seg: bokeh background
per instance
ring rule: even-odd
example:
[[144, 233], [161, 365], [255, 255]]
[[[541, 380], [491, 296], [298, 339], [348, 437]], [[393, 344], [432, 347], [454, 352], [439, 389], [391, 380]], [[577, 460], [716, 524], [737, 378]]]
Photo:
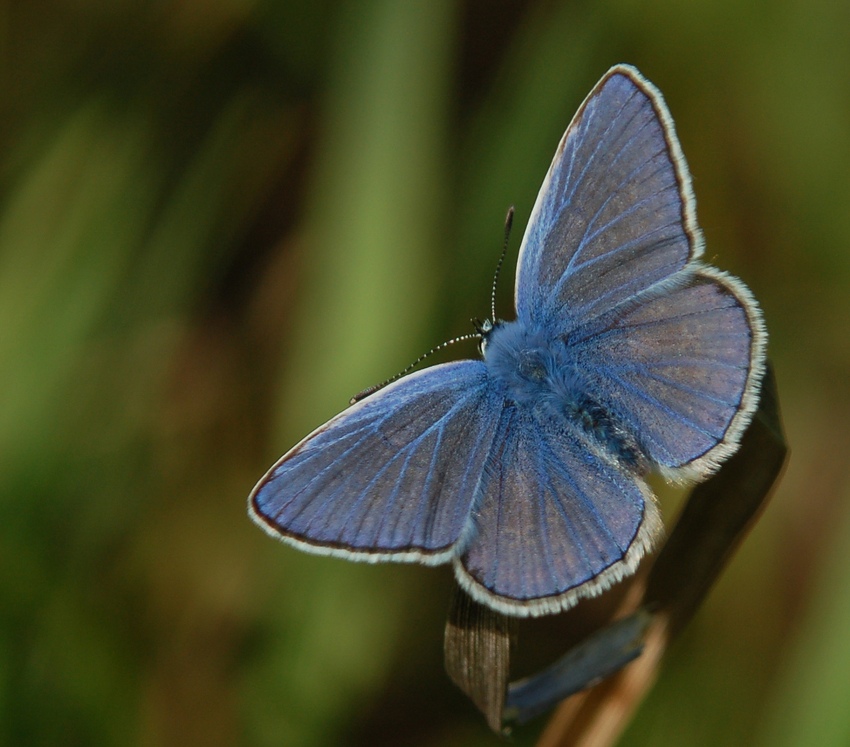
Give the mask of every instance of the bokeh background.
[[[442, 672], [442, 629], [450, 593], [449, 569], [358, 565], [300, 554], [269, 539], [245, 517], [245, 496], [275, 458], [363, 388], [394, 374], [426, 348], [469, 329], [469, 317], [486, 315], [506, 206], [517, 205], [517, 227], [499, 297], [503, 315], [509, 315], [513, 262], [520, 235], [557, 141], [583, 96], [613, 62], [632, 62], [665, 93], [692, 169], [709, 261], [744, 278], [764, 307], [792, 455], [784, 480], [763, 517], [667, 660], [659, 681], [622, 740], [623, 745], [850, 745], [850, 488], [847, 465], [850, 451], [850, 4], [833, 0], [583, 1], [452, 0], [2, 0], [0, 12], [0, 745], [492, 745], [497, 740]], [[532, 745], [543, 721], [515, 731], [516, 745]]]

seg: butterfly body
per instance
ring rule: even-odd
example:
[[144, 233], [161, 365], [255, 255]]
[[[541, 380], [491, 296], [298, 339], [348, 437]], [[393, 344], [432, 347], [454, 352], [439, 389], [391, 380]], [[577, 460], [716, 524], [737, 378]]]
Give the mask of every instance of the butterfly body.
[[633, 67], [615, 66], [590, 92], [563, 136], [537, 198], [520, 248], [515, 292], [516, 320], [485, 322], [480, 328], [482, 359], [442, 364], [412, 373], [361, 400], [306, 437], [278, 461], [252, 491], [248, 508], [253, 519], [273, 536], [307, 551], [364, 561], [451, 562], [458, 582], [478, 601], [506, 614], [525, 616], [558, 612], [630, 575], [661, 535], [661, 520], [645, 475], [653, 470], [676, 482], [705, 479], [734, 451], [757, 403], [766, 337], [758, 306], [742, 282], [699, 262], [703, 245], [687, 170], [663, 97]]
[[558, 340], [554, 340], [542, 330], [533, 328], [519, 321], [497, 323], [487, 335], [482, 346], [484, 359], [492, 385], [502, 391], [507, 402], [534, 409], [548, 410], [553, 414], [561, 413], [563, 403], [578, 398], [581, 387], [575, 361], [570, 359], [568, 347]]
[[496, 323], [484, 338], [483, 354], [492, 388], [504, 395], [504, 406], [514, 406], [526, 409], [540, 427], [558, 428], [569, 438], [582, 434], [593, 440], [598, 447], [637, 470], [642, 462], [636, 442], [593, 395], [590, 377], [582, 374], [580, 358], [565, 340], [518, 321]]

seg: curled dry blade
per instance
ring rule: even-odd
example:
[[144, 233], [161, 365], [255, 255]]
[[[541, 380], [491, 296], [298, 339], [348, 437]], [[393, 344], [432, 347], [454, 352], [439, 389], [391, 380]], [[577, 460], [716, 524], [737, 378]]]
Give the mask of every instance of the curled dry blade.
[[508, 684], [511, 640], [516, 622], [471, 601], [458, 588], [446, 628], [445, 645], [446, 668], [454, 682], [465, 691], [482, 711], [493, 731], [501, 731], [505, 721], [523, 722], [563, 700], [541, 737], [540, 747], [564, 747], [568, 745], [607, 745], [615, 741], [654, 680], [662, 657], [672, 639], [692, 617], [716, 579], [765, 506], [784, 465], [788, 451], [781, 422], [775, 379], [769, 365], [762, 388], [760, 406], [737, 451], [712, 478], [693, 489], [668, 539], [660, 551], [640, 589], [633, 589], [612, 623], [590, 636], [551, 666], [520, 682]]

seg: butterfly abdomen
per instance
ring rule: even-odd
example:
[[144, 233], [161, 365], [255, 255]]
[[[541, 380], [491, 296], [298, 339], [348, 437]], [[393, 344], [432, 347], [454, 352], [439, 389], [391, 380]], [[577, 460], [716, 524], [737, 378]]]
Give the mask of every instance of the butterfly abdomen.
[[570, 420], [578, 424], [584, 432], [610, 455], [615, 456], [619, 462], [641, 472], [648, 471], [648, 464], [636, 440], [617, 420], [607, 409], [587, 396], [583, 396], [576, 402], [569, 402], [565, 408], [565, 413]]

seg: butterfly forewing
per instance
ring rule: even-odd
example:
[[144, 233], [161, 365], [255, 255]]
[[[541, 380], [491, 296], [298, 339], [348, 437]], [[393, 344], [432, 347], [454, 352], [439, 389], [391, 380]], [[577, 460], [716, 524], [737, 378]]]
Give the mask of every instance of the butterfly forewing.
[[519, 318], [564, 329], [595, 316], [631, 298], [683, 268], [701, 249], [692, 209], [689, 178], [665, 104], [657, 90], [629, 66], [613, 67], [589, 94], [564, 135], [539, 194], [521, 245], [516, 284], [516, 303]]
[[499, 412], [488, 398], [483, 364], [476, 361], [463, 361], [429, 368], [405, 378], [349, 408], [288, 452], [255, 488], [250, 501], [253, 516], [267, 530], [282, 539], [314, 552], [371, 560], [389, 559], [446, 562], [465, 525], [494, 433]]

